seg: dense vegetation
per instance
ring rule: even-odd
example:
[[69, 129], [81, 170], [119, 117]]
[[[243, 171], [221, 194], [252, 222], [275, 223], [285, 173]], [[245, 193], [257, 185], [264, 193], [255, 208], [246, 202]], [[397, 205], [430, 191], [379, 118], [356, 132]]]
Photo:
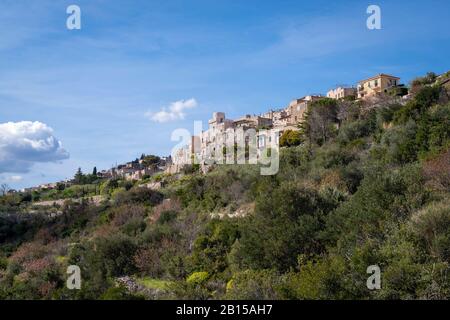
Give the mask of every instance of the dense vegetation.
[[[283, 147], [280, 152], [280, 172], [273, 176], [260, 176], [258, 167], [250, 165], [221, 165], [206, 174], [199, 173], [197, 167], [191, 167], [179, 176], [161, 175], [152, 179], [165, 180], [165, 187], [157, 191], [114, 180], [89, 185], [87, 195], [102, 194], [106, 199], [97, 205], [89, 201], [66, 201], [56, 215], [47, 215], [45, 209], [26, 214], [34, 195], [18, 194], [0, 197], [0, 285], [0, 298], [55, 299], [225, 299], [449, 299], [450, 292], [450, 92], [436, 77], [431, 74], [414, 82], [414, 97], [405, 103], [396, 98], [386, 99], [374, 106], [352, 101], [321, 100], [311, 106], [300, 135], [290, 132], [283, 139]], [[83, 280], [81, 290], [68, 290], [65, 285], [67, 265], [80, 265]], [[379, 265], [382, 272], [382, 289], [371, 291], [366, 288], [367, 266]], [[119, 280], [125, 276], [138, 285], [137, 291]]]

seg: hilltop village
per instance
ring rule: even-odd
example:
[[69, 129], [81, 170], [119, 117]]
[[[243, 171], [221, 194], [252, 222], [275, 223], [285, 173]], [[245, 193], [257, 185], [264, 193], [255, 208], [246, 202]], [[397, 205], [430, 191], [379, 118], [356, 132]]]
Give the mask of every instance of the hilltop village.
[[357, 86], [338, 86], [328, 91], [326, 96], [321, 94], [309, 95], [292, 100], [287, 107], [275, 110], [270, 110], [259, 115], [246, 115], [235, 120], [227, 119], [224, 112], [214, 112], [212, 117], [208, 122], [208, 128], [199, 135], [191, 137], [189, 144], [177, 150], [173, 155], [173, 163], [167, 170], [172, 173], [179, 172], [184, 165], [194, 163], [201, 164], [203, 171], [209, 170], [207, 164], [221, 161], [222, 152], [227, 145], [242, 143], [246, 145], [250, 144], [248, 135], [243, 139], [242, 134], [250, 131], [254, 132], [253, 140], [257, 150], [258, 158], [266, 148], [277, 148], [280, 144], [280, 138], [288, 131], [299, 131], [308, 109], [312, 103], [323, 99], [350, 100], [358, 100], [363, 105], [373, 105], [387, 97], [398, 100], [403, 103], [407, 101], [409, 97], [407, 88], [400, 81], [399, 77], [382, 73], [359, 82]]
[[[178, 173], [187, 165], [195, 163], [200, 164], [203, 172], [207, 171], [209, 166], [207, 164], [214, 155], [220, 154], [230, 139], [238, 144], [242, 139], [239, 133], [253, 131], [258, 158], [262, 151], [269, 147], [279, 147], [280, 139], [284, 133], [292, 131], [299, 131], [309, 106], [316, 101], [327, 99], [358, 101], [363, 105], [376, 105], [379, 101], [383, 101], [387, 98], [397, 101], [403, 104], [407, 102], [410, 96], [408, 89], [405, 85], [400, 83], [400, 77], [382, 73], [360, 81], [356, 86], [338, 86], [328, 91], [326, 95], [320, 94], [313, 94], [292, 100], [285, 108], [270, 110], [259, 115], [252, 115], [248, 114], [233, 120], [227, 119], [224, 112], [214, 112], [212, 117], [208, 122], [208, 128], [199, 135], [191, 137], [189, 144], [174, 151], [171, 156], [163, 157], [150, 156], [154, 157], [148, 162], [148, 156], [142, 155], [140, 159], [136, 159], [127, 163], [113, 166], [109, 169], [96, 172], [96, 177], [104, 179], [118, 178], [130, 181], [140, 180], [158, 173]], [[62, 184], [67, 187], [74, 183], [73, 179], [68, 179], [57, 183], [50, 183], [21, 190], [23, 192], [29, 192], [41, 190], [53, 190]], [[250, 142], [246, 139], [245, 144]]]

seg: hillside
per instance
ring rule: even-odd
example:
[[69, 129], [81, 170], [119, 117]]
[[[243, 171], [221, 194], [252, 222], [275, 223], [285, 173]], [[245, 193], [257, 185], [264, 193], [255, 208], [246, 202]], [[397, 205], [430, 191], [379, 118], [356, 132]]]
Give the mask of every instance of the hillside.
[[[413, 80], [409, 100], [388, 96], [370, 104], [356, 101], [323, 99], [312, 104], [298, 134], [289, 133], [281, 139], [280, 170], [276, 176], [261, 176], [257, 165], [218, 165], [204, 175], [197, 166], [187, 166], [180, 175], [159, 174], [142, 181], [129, 182], [112, 178], [73, 187], [74, 190], [49, 195], [39, 201], [65, 199], [54, 206], [51, 202], [38, 205], [29, 193], [0, 196], [0, 299], [450, 299], [450, 73], [437, 78], [429, 75]], [[378, 265], [382, 272], [382, 289], [373, 291], [366, 289], [367, 269], [371, 265]], [[66, 289], [67, 265], [77, 265], [81, 268], [82, 290]], [[144, 183], [162, 182], [159, 190], [140, 186]]]

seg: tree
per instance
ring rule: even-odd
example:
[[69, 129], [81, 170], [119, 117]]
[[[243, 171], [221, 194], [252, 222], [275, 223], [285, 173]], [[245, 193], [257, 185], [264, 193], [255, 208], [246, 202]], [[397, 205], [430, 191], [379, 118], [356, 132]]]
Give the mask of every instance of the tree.
[[146, 167], [149, 167], [156, 166], [158, 163], [159, 165], [160, 159], [161, 161], [160, 157], [153, 155], [146, 155], [148, 156], [144, 156], [141, 160], [143, 161], [143, 165]]
[[335, 124], [337, 124], [337, 101], [333, 99], [326, 98], [315, 101], [309, 105], [306, 114], [305, 121], [300, 125], [302, 132], [309, 140], [310, 144], [314, 143], [321, 145], [327, 142], [333, 135], [336, 131]]
[[59, 191], [61, 191], [65, 190], [65, 183], [59, 182], [58, 181], [56, 189]]
[[93, 169], [93, 173], [92, 174], [93, 176], [97, 176], [97, 169], [95, 166]]
[[4, 196], [5, 195], [7, 194], [9, 190], [9, 186], [6, 184], [1, 184], [0, 187], [0, 195]]
[[81, 168], [78, 168], [78, 169], [74, 177], [74, 183], [77, 184], [83, 184], [84, 180], [84, 174], [82, 172]]
[[359, 103], [352, 100], [344, 99], [340, 100], [339, 99], [337, 106], [338, 106], [337, 115], [336, 115], [338, 120], [341, 125], [343, 122], [356, 120], [358, 118], [360, 111], [360, 107], [361, 107]]

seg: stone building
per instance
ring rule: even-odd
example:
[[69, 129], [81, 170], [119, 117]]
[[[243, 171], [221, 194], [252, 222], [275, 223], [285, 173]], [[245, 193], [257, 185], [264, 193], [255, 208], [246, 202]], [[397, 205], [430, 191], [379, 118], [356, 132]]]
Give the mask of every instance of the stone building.
[[[183, 165], [188, 164], [197, 163], [203, 165], [208, 165], [214, 163], [224, 163], [228, 161], [227, 157], [234, 152], [238, 153], [243, 150], [248, 149], [255, 150], [255, 156], [259, 157], [266, 148], [278, 147], [280, 136], [287, 130], [299, 130], [298, 125], [304, 119], [305, 113], [310, 103], [322, 99], [322, 95], [309, 95], [307, 96], [293, 100], [286, 108], [277, 110], [271, 110], [260, 115], [246, 115], [240, 118], [233, 120], [227, 119], [224, 112], [214, 112], [211, 119], [208, 122], [208, 128], [200, 133], [198, 136], [192, 136], [189, 144], [173, 152], [173, 164], [168, 171], [172, 173], [179, 172]], [[234, 149], [230, 152], [230, 148]]]
[[357, 95], [357, 89], [353, 87], [338, 86], [338, 87], [331, 90], [327, 92], [327, 97], [333, 99], [342, 99], [348, 97], [356, 97]]
[[289, 105], [286, 109], [287, 117], [287, 125], [295, 126], [300, 123], [304, 118], [306, 110], [307, 112], [308, 105], [315, 101], [319, 100], [324, 97], [320, 95], [310, 95], [302, 98], [292, 100]]

